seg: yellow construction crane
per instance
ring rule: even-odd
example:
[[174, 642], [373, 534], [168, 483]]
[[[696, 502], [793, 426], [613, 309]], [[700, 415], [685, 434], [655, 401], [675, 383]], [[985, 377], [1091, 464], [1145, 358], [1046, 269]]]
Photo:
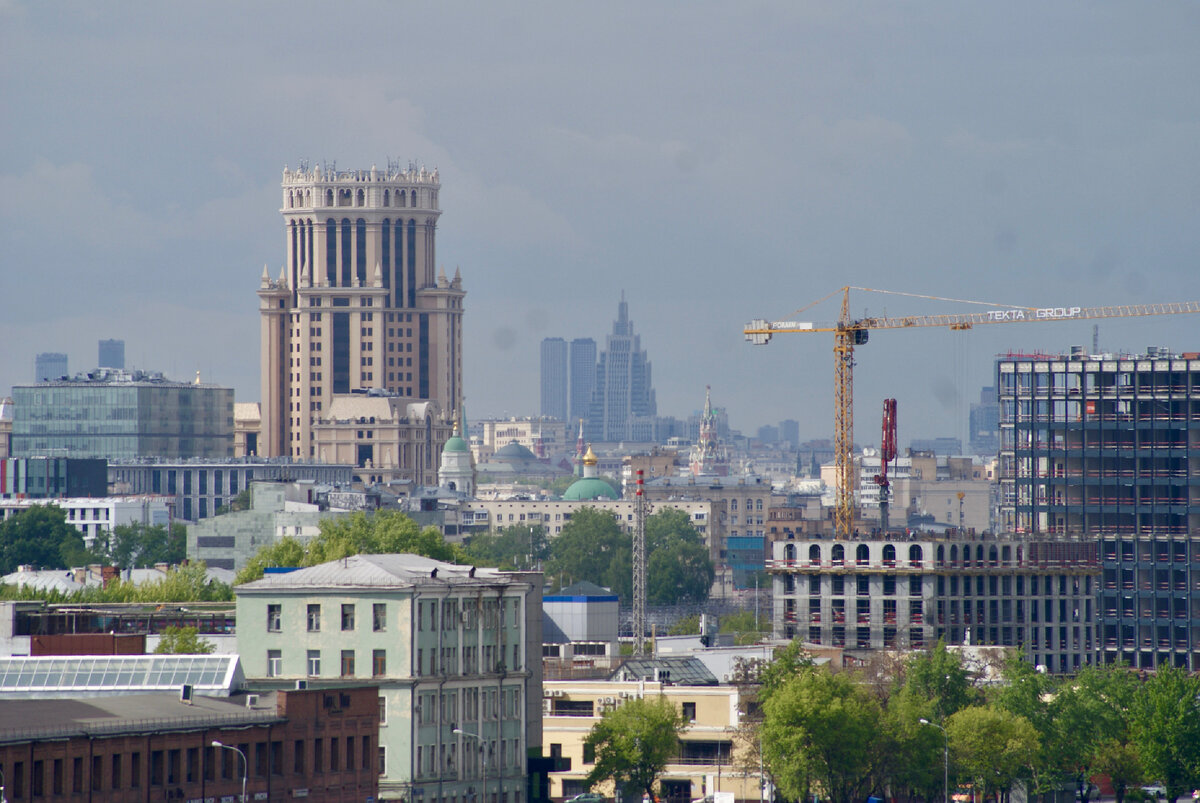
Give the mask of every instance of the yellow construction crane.
[[[1200, 302], [1183, 302], [1159, 304], [1097, 307], [1035, 307], [1013, 306], [859, 287], [846, 286], [796, 311], [795, 315], [840, 293], [842, 297], [841, 313], [837, 322], [815, 323], [790, 320], [781, 321], [753, 320], [744, 329], [745, 338], [754, 345], [766, 345], [775, 334], [834, 333], [835, 397], [835, 535], [839, 538], [849, 538], [853, 524], [852, 504], [854, 484], [852, 452], [853, 448], [853, 353], [855, 346], [866, 344], [870, 330], [924, 327], [945, 327], [952, 330], [963, 330], [986, 324], [1029, 322], [1073, 321], [1105, 318], [1200, 313]], [[987, 306], [987, 311], [945, 314], [851, 318], [849, 300], [851, 290]]]

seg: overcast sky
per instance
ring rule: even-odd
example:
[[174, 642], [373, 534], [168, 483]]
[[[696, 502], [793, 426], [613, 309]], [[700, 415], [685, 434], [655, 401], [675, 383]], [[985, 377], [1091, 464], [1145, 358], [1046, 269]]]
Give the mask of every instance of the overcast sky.
[[[804, 438], [832, 435], [832, 343], [828, 335], [783, 335], [764, 348], [745, 344], [741, 329], [752, 317], [779, 319], [846, 284], [1010, 305], [1094, 305], [1200, 299], [1200, 5], [1193, 2], [1126, 3], [691, 2], [665, 3], [55, 3], [0, 1], [0, 389], [32, 380], [35, 352], [66, 351], [72, 372], [95, 366], [99, 338], [124, 338], [130, 365], [234, 386], [239, 402], [259, 399], [257, 285], [265, 262], [276, 275], [285, 257], [279, 186], [283, 165], [335, 161], [342, 170], [409, 160], [442, 171], [438, 256], [448, 273], [460, 267], [467, 294], [465, 365], [469, 417], [538, 413], [538, 348], [543, 336], [604, 338], [624, 288], [634, 325], [651, 357], [660, 413], [685, 416], [702, 405], [705, 384], [739, 429], [798, 418]], [[960, 433], [1000, 350], [1060, 351], [1092, 340], [1090, 323], [1005, 324], [958, 334], [936, 329], [876, 332], [856, 356], [857, 441], [877, 442], [882, 398], [899, 398], [900, 440]], [[1200, 350], [1200, 319], [1188, 316], [1102, 321], [1102, 350]], [[894, 314], [981, 308], [856, 293], [852, 311]], [[829, 301], [799, 318], [835, 319], [838, 306]]]

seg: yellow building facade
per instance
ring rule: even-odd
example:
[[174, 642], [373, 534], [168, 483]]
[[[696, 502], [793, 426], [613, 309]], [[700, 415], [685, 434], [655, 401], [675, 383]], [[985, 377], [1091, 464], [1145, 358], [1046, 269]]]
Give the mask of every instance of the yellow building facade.
[[[680, 737], [680, 749], [661, 774], [659, 796], [664, 803], [683, 803], [715, 793], [732, 794], [735, 801], [757, 801], [761, 799], [760, 777], [756, 747], [739, 730], [740, 709], [745, 708], [736, 685], [688, 686], [646, 681], [621, 682], [601, 680], [547, 680], [543, 682], [543, 749], [545, 755], [570, 759], [570, 770], [550, 773], [551, 797], [565, 799], [587, 789], [583, 779], [594, 768], [594, 755], [585, 755], [584, 740], [592, 727], [604, 713], [630, 699], [666, 696], [689, 722]], [[611, 783], [594, 789], [610, 798], [615, 794]]]

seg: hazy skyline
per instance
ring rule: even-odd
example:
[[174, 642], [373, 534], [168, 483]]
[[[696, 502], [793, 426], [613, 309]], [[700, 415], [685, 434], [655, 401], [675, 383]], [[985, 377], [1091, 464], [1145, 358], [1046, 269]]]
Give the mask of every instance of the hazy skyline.
[[[94, 367], [97, 339], [125, 339], [127, 365], [232, 385], [240, 402], [259, 399], [257, 286], [264, 264], [276, 276], [285, 255], [279, 183], [284, 164], [335, 162], [344, 169], [411, 161], [441, 170], [438, 265], [462, 271], [466, 296], [465, 382], [469, 417], [538, 413], [539, 342], [547, 336], [604, 338], [625, 289], [631, 318], [651, 361], [660, 414], [685, 417], [703, 404], [705, 384], [739, 430], [796, 418], [803, 438], [832, 436], [832, 343], [827, 335], [782, 336], [763, 349], [744, 344], [741, 327], [752, 318], [778, 319], [846, 284], [1012, 305], [1073, 306], [1200, 299], [1200, 81], [1200, 7], [1190, 3], [613, 3], [581, 6], [555, 3], [253, 3], [64, 5], [0, 0], [0, 129], [5, 147], [0, 156], [0, 391], [31, 380], [36, 352], [65, 351], [73, 371]], [[857, 441], [875, 442], [882, 398], [899, 398], [900, 441], [959, 433], [1001, 350], [1059, 351], [1092, 341], [1090, 322], [877, 333], [856, 354]], [[1101, 349], [1200, 351], [1200, 319], [1188, 316], [1101, 321]], [[857, 295], [854, 313], [957, 311], [963, 306]], [[828, 301], [810, 317], [834, 320], [838, 306]]]

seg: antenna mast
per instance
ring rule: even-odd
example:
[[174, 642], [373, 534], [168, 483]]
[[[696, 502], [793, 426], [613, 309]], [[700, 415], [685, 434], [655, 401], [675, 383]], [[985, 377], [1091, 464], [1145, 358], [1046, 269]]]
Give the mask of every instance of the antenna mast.
[[634, 655], [639, 657], [644, 654], [644, 640], [646, 628], [646, 578], [647, 574], [645, 529], [646, 511], [646, 499], [644, 495], [644, 472], [639, 468], [636, 472], [635, 512], [635, 527], [632, 560]]

